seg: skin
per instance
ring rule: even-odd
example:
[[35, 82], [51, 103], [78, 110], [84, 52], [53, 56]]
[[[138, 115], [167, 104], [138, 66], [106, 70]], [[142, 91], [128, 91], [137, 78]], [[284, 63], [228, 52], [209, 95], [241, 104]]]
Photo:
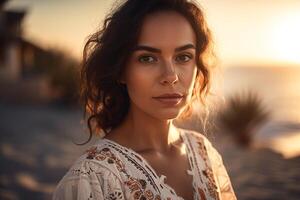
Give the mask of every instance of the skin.
[[[183, 16], [173, 11], [160, 11], [152, 14], [146, 17], [144, 21], [136, 50], [132, 54], [128, 62], [124, 73], [121, 82], [127, 85], [130, 101], [130, 107], [128, 115], [122, 123], [116, 128], [111, 131], [105, 138], [112, 140], [124, 146], [132, 149], [144, 157], [158, 175], [166, 175], [165, 182], [173, 188], [178, 195], [187, 199], [193, 199], [192, 177], [185, 172], [190, 168], [187, 157], [184, 150], [183, 142], [180, 137], [177, 129], [173, 124], [173, 120], [178, 117], [189, 102], [191, 98], [197, 71], [195, 57], [196, 36], [190, 24]], [[183, 99], [178, 105], [172, 106], [167, 106], [152, 98], [167, 93], [173, 93], [178, 91], [186, 96]], [[153, 49], [143, 48], [146, 46]]]

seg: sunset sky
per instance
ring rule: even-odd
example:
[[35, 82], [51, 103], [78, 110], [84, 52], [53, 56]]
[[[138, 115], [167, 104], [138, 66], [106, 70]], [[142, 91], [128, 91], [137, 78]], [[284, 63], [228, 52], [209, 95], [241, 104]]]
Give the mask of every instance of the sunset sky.
[[[286, 66], [291, 65], [300, 67], [300, 0], [202, 0], [198, 0], [204, 9], [209, 24], [214, 34], [217, 52], [223, 66], [243, 66], [282, 65]], [[91, 0], [87, 1], [79, 0], [53, 0], [45, 1], [37, 0], [12, 0], [7, 3], [6, 8], [26, 8], [28, 12], [24, 22], [25, 37], [32, 41], [45, 47], [50, 46], [57, 46], [66, 50], [76, 57], [80, 58], [85, 39], [88, 35], [97, 29], [114, 1], [110, 0]]]

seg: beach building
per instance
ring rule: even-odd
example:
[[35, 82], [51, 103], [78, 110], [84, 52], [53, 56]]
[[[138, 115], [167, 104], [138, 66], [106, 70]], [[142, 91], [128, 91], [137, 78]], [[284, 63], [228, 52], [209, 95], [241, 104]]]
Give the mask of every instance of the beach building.
[[48, 52], [39, 46], [27, 40], [23, 37], [23, 22], [26, 17], [27, 10], [12, 10], [4, 9], [4, 6], [7, 0], [0, 0], [0, 97], [1, 99], [33, 101], [47, 101], [51, 95], [51, 89], [47, 75], [43, 71], [43, 67], [51, 58]]

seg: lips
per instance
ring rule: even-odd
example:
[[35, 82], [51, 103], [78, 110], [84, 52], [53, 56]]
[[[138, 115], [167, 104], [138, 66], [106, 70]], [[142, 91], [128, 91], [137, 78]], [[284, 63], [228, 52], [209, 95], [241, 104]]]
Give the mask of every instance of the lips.
[[165, 99], [174, 98], [181, 98], [184, 96], [182, 94], [178, 93], [170, 93], [172, 94], [167, 93], [156, 97], [152, 97], [154, 98], [167, 98]]
[[185, 95], [183, 95], [179, 93], [174, 93], [170, 94], [164, 94], [156, 97], [152, 97], [156, 100], [164, 105], [169, 106], [174, 106], [179, 104], [182, 100], [184, 96]]

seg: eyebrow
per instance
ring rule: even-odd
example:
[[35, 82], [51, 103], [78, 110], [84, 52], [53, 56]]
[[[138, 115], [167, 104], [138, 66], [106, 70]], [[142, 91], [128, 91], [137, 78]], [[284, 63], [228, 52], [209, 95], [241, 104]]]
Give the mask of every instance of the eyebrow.
[[[155, 53], [161, 53], [161, 50], [156, 48], [144, 45], [137, 45], [133, 50], [133, 51], [137, 51], [142, 50], [149, 51]], [[191, 49], [196, 49], [194, 45], [192, 44], [188, 44], [175, 48], [175, 52], [184, 51], [182, 50]]]

